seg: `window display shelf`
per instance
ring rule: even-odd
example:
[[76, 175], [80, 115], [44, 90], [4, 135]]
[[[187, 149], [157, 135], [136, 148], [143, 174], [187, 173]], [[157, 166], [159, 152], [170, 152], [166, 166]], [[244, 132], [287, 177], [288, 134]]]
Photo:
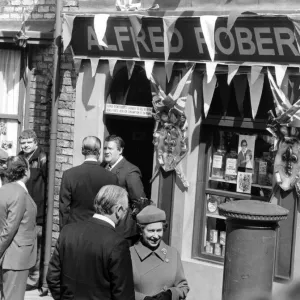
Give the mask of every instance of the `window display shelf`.
[[[229, 181], [224, 179], [209, 177], [210, 182], [211, 181], [215, 181], [228, 183], [233, 184], [237, 184], [236, 181]], [[252, 184], [252, 187], [256, 187], [268, 189], [272, 190], [272, 186], [268, 186], [257, 184]]]
[[216, 189], [206, 188], [206, 193], [223, 196], [226, 197], [233, 198], [241, 200], [245, 199], [246, 200], [254, 199], [257, 200], [267, 201], [268, 199], [268, 197], [264, 197], [250, 194], [242, 193], [235, 192], [218, 189]]
[[208, 217], [216, 218], [221, 219], [226, 219], [226, 217], [222, 216], [217, 213], [211, 213], [207, 212], [206, 215]]

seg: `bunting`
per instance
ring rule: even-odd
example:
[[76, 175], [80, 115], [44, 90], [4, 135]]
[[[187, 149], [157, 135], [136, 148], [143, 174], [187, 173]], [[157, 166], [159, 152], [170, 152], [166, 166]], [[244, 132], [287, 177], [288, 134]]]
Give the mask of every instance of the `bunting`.
[[131, 36], [134, 36], [133, 42], [137, 56], [139, 57], [140, 56], [139, 51], [138, 42], [137, 44], [137, 39], [141, 30], [142, 26], [142, 16], [138, 15], [130, 15], [128, 16], [131, 23], [131, 30], [132, 30], [134, 34]]
[[200, 16], [200, 22], [202, 30], [203, 35], [206, 43], [211, 60], [212, 61], [214, 61], [215, 51], [215, 42], [214, 38], [215, 32], [215, 27], [216, 21], [218, 17], [217, 16], [207, 15], [203, 15], [205, 16]]
[[66, 49], [70, 43], [72, 35], [73, 27], [74, 20], [76, 16], [66, 15], [64, 13], [63, 17], [62, 32], [63, 47], [63, 51], [64, 53]]
[[255, 83], [259, 76], [263, 67], [261, 66], [251, 66], [250, 82], [248, 77], [248, 80], [250, 85], [253, 85]]
[[229, 86], [231, 82], [234, 77], [238, 71], [239, 67], [239, 65], [228, 65], [228, 77], [227, 82]]
[[74, 63], [74, 67], [76, 75], [78, 75], [79, 71], [80, 71], [82, 59], [76, 58], [74, 58], [73, 61]]
[[167, 61], [169, 57], [171, 45], [171, 42], [174, 31], [175, 25], [178, 18], [176, 15], [176, 17], [172, 16], [166, 16], [168, 17], [163, 17], [164, 36], [164, 49], [165, 61]]
[[150, 80], [151, 74], [152, 76], [152, 72], [155, 62], [156, 61], [150, 60], [146, 60], [145, 62], [144, 60], [144, 65], [147, 78]]
[[168, 62], [170, 61], [166, 62], [165, 63], [165, 67], [167, 78], [168, 83], [170, 81], [173, 69], [174, 62]]
[[215, 73], [217, 65], [217, 63], [209, 62], [207, 62], [206, 65], [207, 83], [209, 83], [212, 79]]
[[294, 16], [288, 16], [288, 17], [292, 22], [294, 26], [294, 34], [298, 50], [299, 53], [300, 51], [300, 17], [296, 15], [292, 15]]
[[98, 42], [99, 45], [107, 48], [108, 47], [104, 40], [103, 41], [106, 31], [107, 25], [107, 21], [109, 17], [109, 14], [98, 14], [94, 16], [94, 27]]
[[215, 75], [216, 74], [214, 74], [209, 82], [208, 83], [207, 74], [205, 74], [203, 78], [203, 89], [204, 107], [204, 113], [205, 117], [206, 117], [210, 108], [211, 103], [213, 98], [213, 95], [215, 90], [217, 79]]
[[283, 80], [286, 73], [287, 67], [287, 65], [275, 65], [274, 68], [275, 66], [275, 71], [276, 81], [279, 87], [281, 86]]
[[242, 10], [234, 10], [230, 12], [228, 16], [227, 23], [227, 31], [230, 31], [232, 28], [237, 19], [240, 17], [243, 12]]
[[110, 76], [113, 77], [114, 69], [116, 64], [118, 60], [114, 59], [109, 59], [108, 62], [109, 64], [109, 68]]
[[92, 77], [94, 77], [96, 73], [98, 65], [99, 59], [100, 58], [90, 58], [91, 67], [91, 71]]
[[[261, 98], [264, 82], [264, 74], [258, 74], [257, 76], [257, 71], [256, 69], [253, 73], [251, 70], [251, 74], [247, 74], [250, 92], [250, 99], [251, 103], [252, 115], [253, 119], [255, 119], [257, 113]], [[254, 77], [253, 75], [254, 72]]]
[[135, 63], [136, 62], [132, 60], [130, 61], [126, 61], [127, 68], [128, 74], [128, 80], [130, 80], [132, 74], [134, 69]]
[[243, 110], [244, 104], [245, 95], [247, 84], [247, 80], [246, 76], [242, 75], [239, 75], [234, 77], [233, 82], [234, 83], [236, 99], [239, 111], [242, 117], [244, 114], [244, 108]]

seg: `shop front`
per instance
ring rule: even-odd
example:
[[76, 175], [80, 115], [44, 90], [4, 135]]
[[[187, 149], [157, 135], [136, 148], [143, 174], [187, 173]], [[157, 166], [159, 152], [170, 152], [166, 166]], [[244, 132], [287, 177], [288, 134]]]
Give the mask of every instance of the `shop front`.
[[[103, 140], [109, 134], [121, 135], [125, 141], [125, 157], [141, 169], [146, 193], [158, 206], [165, 210], [170, 225], [165, 240], [180, 251], [191, 290], [187, 299], [221, 299], [224, 256], [226, 244], [226, 218], [218, 214], [218, 204], [243, 199], [254, 199], [269, 202], [274, 191], [274, 136], [266, 130], [270, 112], [277, 114], [276, 94], [294, 104], [299, 98], [300, 75], [299, 71], [298, 18], [285, 16], [244, 15], [230, 21], [228, 17], [206, 16], [165, 16], [100, 14], [87, 16], [65, 15], [63, 29], [64, 47], [71, 46], [78, 73], [76, 91], [73, 165], [82, 163], [81, 142], [86, 135], [97, 135]], [[278, 232], [274, 277], [275, 282], [284, 282], [300, 277], [299, 230], [297, 226], [298, 212], [296, 199], [286, 200], [283, 195], [277, 203], [290, 209], [289, 217]], [[275, 283], [274, 290], [281, 286]]]

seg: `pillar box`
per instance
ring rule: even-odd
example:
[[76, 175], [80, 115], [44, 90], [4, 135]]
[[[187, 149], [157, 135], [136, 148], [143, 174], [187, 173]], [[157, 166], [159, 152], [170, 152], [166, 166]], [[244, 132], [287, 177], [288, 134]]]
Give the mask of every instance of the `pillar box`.
[[222, 300], [247, 300], [259, 295], [267, 297], [271, 296], [272, 288], [274, 263], [275, 259], [276, 231], [279, 221], [287, 218], [288, 210], [274, 204], [255, 200], [238, 200], [219, 205], [219, 213], [226, 217], [226, 238], [225, 259], [223, 275], [223, 279]]

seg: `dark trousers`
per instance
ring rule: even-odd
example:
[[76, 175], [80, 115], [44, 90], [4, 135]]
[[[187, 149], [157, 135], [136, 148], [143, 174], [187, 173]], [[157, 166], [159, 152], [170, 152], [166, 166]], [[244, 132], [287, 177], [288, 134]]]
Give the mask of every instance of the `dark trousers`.
[[37, 259], [36, 263], [29, 271], [28, 279], [27, 280], [27, 284], [31, 286], [39, 288], [41, 284], [42, 264], [42, 255], [43, 227], [39, 225], [36, 226], [37, 230]]
[[30, 270], [17, 270], [19, 271], [11, 270], [4, 269], [0, 271], [2, 272], [2, 283], [1, 300], [24, 300], [25, 293], [26, 287], [26, 283], [29, 271]]

